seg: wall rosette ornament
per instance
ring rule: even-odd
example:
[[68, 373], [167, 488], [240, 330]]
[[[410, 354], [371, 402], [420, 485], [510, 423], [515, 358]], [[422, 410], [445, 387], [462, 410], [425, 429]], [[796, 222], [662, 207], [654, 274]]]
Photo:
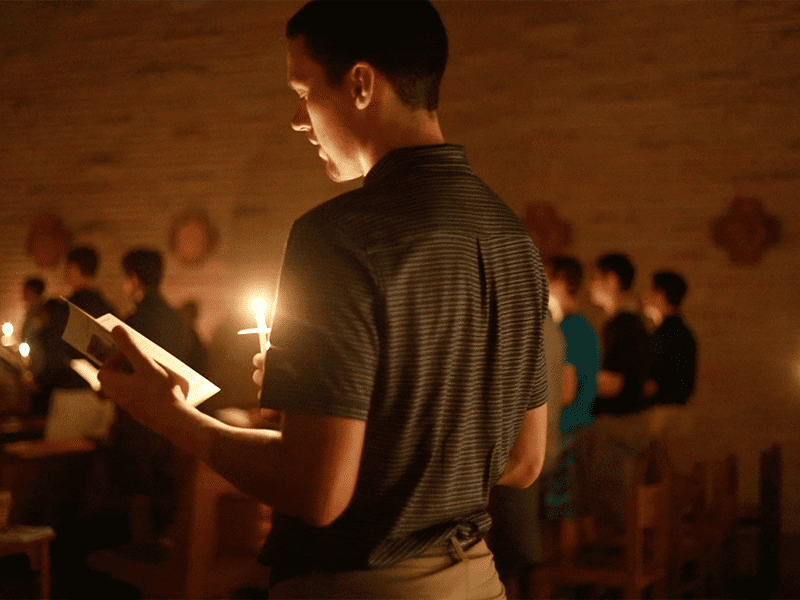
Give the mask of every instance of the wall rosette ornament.
[[559, 215], [551, 202], [541, 202], [531, 202], [526, 205], [523, 221], [543, 258], [547, 258], [563, 253], [572, 240], [572, 227], [571, 223]]
[[28, 231], [26, 242], [27, 255], [32, 257], [39, 268], [51, 269], [57, 266], [70, 247], [72, 236], [59, 217], [48, 213], [44, 213], [36, 216]]
[[732, 263], [738, 265], [753, 265], [758, 263], [766, 250], [778, 243], [781, 235], [781, 223], [776, 217], [767, 214], [760, 200], [748, 197], [735, 197], [731, 202], [726, 214], [713, 220], [710, 225], [711, 237], [715, 244], [726, 251]]
[[169, 235], [169, 248], [182, 263], [188, 265], [201, 265], [215, 249], [219, 238], [219, 232], [204, 209], [196, 208], [189, 208], [176, 217], [172, 225]]

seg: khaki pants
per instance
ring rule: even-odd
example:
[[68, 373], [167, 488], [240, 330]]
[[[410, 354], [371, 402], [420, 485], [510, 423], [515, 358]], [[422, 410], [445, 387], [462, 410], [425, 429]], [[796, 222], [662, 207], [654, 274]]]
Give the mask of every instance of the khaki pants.
[[506, 599], [505, 591], [496, 571], [492, 554], [483, 540], [465, 551], [452, 542], [435, 547], [418, 557], [404, 560], [390, 567], [367, 570], [340, 572], [317, 572], [280, 582], [270, 589], [270, 599], [306, 598], [367, 598], [371, 599], [388, 598], [399, 598], [457, 600]]

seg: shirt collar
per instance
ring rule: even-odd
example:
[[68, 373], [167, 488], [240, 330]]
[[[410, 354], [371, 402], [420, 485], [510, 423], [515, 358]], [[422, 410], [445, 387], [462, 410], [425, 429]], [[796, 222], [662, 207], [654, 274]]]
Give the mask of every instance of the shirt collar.
[[427, 168], [435, 168], [460, 169], [472, 174], [472, 170], [466, 159], [465, 150], [462, 146], [450, 144], [438, 144], [440, 145], [418, 146], [401, 148], [391, 151], [378, 161], [367, 174], [364, 179], [363, 185], [368, 186], [379, 182], [400, 172], [422, 167]]

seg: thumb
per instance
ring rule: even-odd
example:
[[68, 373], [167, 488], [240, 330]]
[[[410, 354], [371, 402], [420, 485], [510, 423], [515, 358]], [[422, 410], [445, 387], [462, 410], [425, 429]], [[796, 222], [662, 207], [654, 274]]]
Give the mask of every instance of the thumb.
[[[128, 367], [133, 367], [133, 371], [139, 371], [152, 366], [150, 359], [144, 355], [134, 343], [130, 335], [126, 329], [118, 325], [111, 332], [113, 338], [120, 353], [127, 359]], [[125, 365], [122, 365], [124, 370]]]

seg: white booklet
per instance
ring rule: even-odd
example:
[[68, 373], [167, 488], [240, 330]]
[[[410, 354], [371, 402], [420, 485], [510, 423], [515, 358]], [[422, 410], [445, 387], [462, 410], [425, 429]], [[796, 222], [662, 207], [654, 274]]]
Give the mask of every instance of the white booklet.
[[[96, 368], [102, 365], [106, 359], [117, 351], [116, 345], [110, 332], [115, 327], [119, 325], [127, 331], [136, 347], [144, 354], [154, 360], [177, 377], [186, 396], [186, 402], [195, 407], [221, 390], [219, 388], [187, 365], [110, 313], [96, 319], [68, 301], [69, 309], [68, 321], [62, 337], [65, 341], [88, 358]], [[85, 372], [86, 365], [82, 365]]]

